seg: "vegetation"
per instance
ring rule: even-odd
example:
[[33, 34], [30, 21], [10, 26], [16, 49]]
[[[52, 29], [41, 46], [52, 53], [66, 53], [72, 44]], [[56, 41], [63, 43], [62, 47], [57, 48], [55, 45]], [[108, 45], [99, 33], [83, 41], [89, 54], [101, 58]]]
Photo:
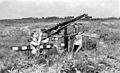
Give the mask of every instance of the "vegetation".
[[[110, 20], [102, 21], [98, 20], [96, 21], [80, 21], [77, 23], [82, 23], [84, 26], [84, 30], [87, 30], [84, 32], [96, 33], [100, 35], [100, 39], [99, 46], [96, 50], [87, 51], [89, 50], [81, 51], [78, 53], [62, 53], [61, 55], [57, 55], [59, 54], [49, 56], [47, 59], [43, 59], [45, 58], [40, 56], [38, 57], [33, 57], [33, 55], [31, 55], [28, 57], [25, 52], [15, 52], [10, 49], [10, 46], [21, 45], [29, 44], [30, 43], [26, 42], [28, 37], [30, 37], [29, 33], [32, 31], [32, 30], [41, 28], [42, 27], [37, 27], [43, 23], [36, 22], [38, 23], [36, 24], [31, 23], [31, 25], [27, 24], [28, 23], [20, 24], [20, 23], [16, 25], [20, 25], [19, 26], [13, 25], [15, 26], [5, 26], [0, 28], [0, 32], [4, 32], [4, 34], [0, 34], [0, 73], [56, 73], [62, 71], [68, 71], [74, 73], [75, 71], [79, 71], [82, 73], [90, 73], [91, 70], [91, 72], [108, 73], [120, 73], [120, 44], [119, 46], [120, 40], [120, 25], [120, 20]], [[30, 18], [28, 19], [20, 19], [23, 20], [29, 20], [34, 18]], [[47, 27], [48, 26], [52, 26], [48, 23]], [[53, 17], [53, 19], [56, 19], [56, 17]], [[17, 23], [16, 21], [20, 21], [19, 20], [15, 20], [15, 21]], [[42, 25], [47, 24], [46, 22]], [[37, 19], [35, 19], [33, 20], [37, 21]], [[24, 28], [28, 26], [29, 26], [28, 28]], [[46, 19], [51, 19], [52, 18], [48, 18]], [[41, 19], [45, 19], [46, 18], [43, 18]], [[4, 24], [6, 25], [5, 22]], [[3, 24], [2, 22], [1, 24]]]

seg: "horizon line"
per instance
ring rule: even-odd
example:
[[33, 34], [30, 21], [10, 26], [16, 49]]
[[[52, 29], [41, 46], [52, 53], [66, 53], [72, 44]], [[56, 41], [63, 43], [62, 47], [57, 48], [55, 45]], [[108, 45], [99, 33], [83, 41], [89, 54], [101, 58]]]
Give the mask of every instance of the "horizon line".
[[[13, 20], [18, 19], [31, 18], [35, 18], [42, 19], [42, 17], [46, 18], [49, 17], [57, 17], [62, 18], [71, 16], [75, 17], [77, 16], [70, 15], [68, 16], [46, 16], [37, 17], [33, 16], [23, 17], [9, 18], [0, 18], [0, 20]], [[119, 17], [117, 16], [109, 16], [107, 17], [92, 17], [93, 19], [97, 19], [101, 18], [105, 19], [106, 18], [120, 18], [120, 15]]]

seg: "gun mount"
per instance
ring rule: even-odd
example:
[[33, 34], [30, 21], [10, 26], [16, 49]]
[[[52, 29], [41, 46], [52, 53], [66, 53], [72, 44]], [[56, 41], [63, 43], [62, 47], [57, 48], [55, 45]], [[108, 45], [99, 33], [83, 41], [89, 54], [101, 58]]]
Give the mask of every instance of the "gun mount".
[[[41, 39], [44, 40], [47, 38], [52, 37], [52, 36], [57, 34], [62, 30], [64, 29], [64, 36], [67, 36], [65, 37], [64, 38], [65, 47], [63, 48], [68, 49], [68, 38], [67, 34], [68, 36], [67, 30], [67, 26], [68, 26], [72, 23], [78, 20], [83, 19], [88, 19], [92, 17], [88, 16], [88, 14], [85, 14], [81, 15], [68, 21], [67, 21], [60, 23], [53, 27], [42, 32], [45, 33], [50, 32], [54, 30], [56, 31], [52, 33], [47, 36], [47, 37]], [[78, 33], [77, 31], [76, 34]], [[77, 30], [76, 28], [75, 30]]]

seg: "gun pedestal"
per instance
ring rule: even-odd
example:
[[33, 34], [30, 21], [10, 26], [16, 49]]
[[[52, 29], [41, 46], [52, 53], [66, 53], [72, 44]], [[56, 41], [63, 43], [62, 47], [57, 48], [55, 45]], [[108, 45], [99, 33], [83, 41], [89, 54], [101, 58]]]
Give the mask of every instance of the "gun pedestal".
[[[69, 37], [64, 37], [64, 39], [65, 47], [64, 47], [68, 53], [68, 40], [69, 42], [68, 38]], [[64, 31], [64, 35], [66, 36], [67, 34], [67, 27], [65, 27]]]

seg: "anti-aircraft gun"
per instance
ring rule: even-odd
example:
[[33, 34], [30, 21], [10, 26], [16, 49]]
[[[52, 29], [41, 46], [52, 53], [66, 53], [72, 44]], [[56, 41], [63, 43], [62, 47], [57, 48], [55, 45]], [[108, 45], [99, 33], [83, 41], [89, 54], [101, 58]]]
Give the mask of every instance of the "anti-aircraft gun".
[[[88, 14], [84, 14], [82, 15], [81, 15], [77, 17], [67, 21], [60, 23], [59, 23], [53, 27], [43, 31], [41, 32], [45, 33], [49, 33], [47, 37], [42, 38], [42, 40], [44, 40], [53, 36], [57, 34], [59, 35], [60, 31], [64, 30], [64, 35], [63, 33], [64, 37], [63, 36], [64, 40], [64, 48], [67, 49], [68, 49], [68, 37], [65, 36], [68, 36], [67, 30], [67, 26], [68, 26], [72, 23], [78, 20], [83, 19], [88, 19], [89, 18]], [[12, 50], [18, 50], [16, 51], [21, 50], [19, 51], [23, 50], [24, 50], [24, 51], [29, 49], [30, 51], [30, 46], [23, 46], [19, 47], [21, 46], [17, 47], [13, 46], [15, 47], [12, 47]], [[46, 45], [49, 46], [48, 48], [52, 48], [50, 46], [52, 44], [48, 44], [50, 45]], [[44, 46], [44, 45], [40, 48], [44, 48], [45, 47], [46, 49], [47, 47]], [[53, 31], [54, 31], [54, 32], [53, 33]], [[77, 33], [77, 32], [76, 31], [76, 33]], [[29, 40], [30, 42], [30, 39]], [[46, 44], [47, 44], [47, 43], [46, 42]]]
[[[68, 49], [68, 36], [67, 38], [68, 35], [67, 30], [67, 26], [68, 26], [72, 23], [78, 20], [83, 19], [89, 19], [91, 17], [87, 15], [89, 14], [85, 14], [81, 15], [68, 21], [67, 21], [60, 23], [53, 27], [43, 31], [43, 33], [48, 33], [54, 30], [56, 31], [50, 34], [46, 37], [41, 40], [43, 40], [47, 38], [52, 37], [52, 36], [57, 34], [60, 33], [61, 30], [64, 30], [64, 46], [65, 44], [64, 48], [67, 49]], [[77, 33], [78, 29], [77, 31], [75, 27], [76, 33], [74, 35], [78, 33], [78, 31]], [[74, 26], [74, 25], [73, 24], [73, 26]], [[79, 27], [78, 28], [79, 30]]]
[[52, 36], [53, 35], [54, 35], [63, 29], [64, 29], [72, 23], [78, 20], [83, 19], [88, 19], [89, 18], [88, 14], [85, 14], [81, 15], [68, 21], [62, 22], [63, 23], [58, 23], [57, 25], [53, 27], [43, 31], [43, 33], [52, 32], [50, 31], [57, 30], [55, 32], [50, 34], [50, 35], [45, 38], [41, 39], [43, 40]]

